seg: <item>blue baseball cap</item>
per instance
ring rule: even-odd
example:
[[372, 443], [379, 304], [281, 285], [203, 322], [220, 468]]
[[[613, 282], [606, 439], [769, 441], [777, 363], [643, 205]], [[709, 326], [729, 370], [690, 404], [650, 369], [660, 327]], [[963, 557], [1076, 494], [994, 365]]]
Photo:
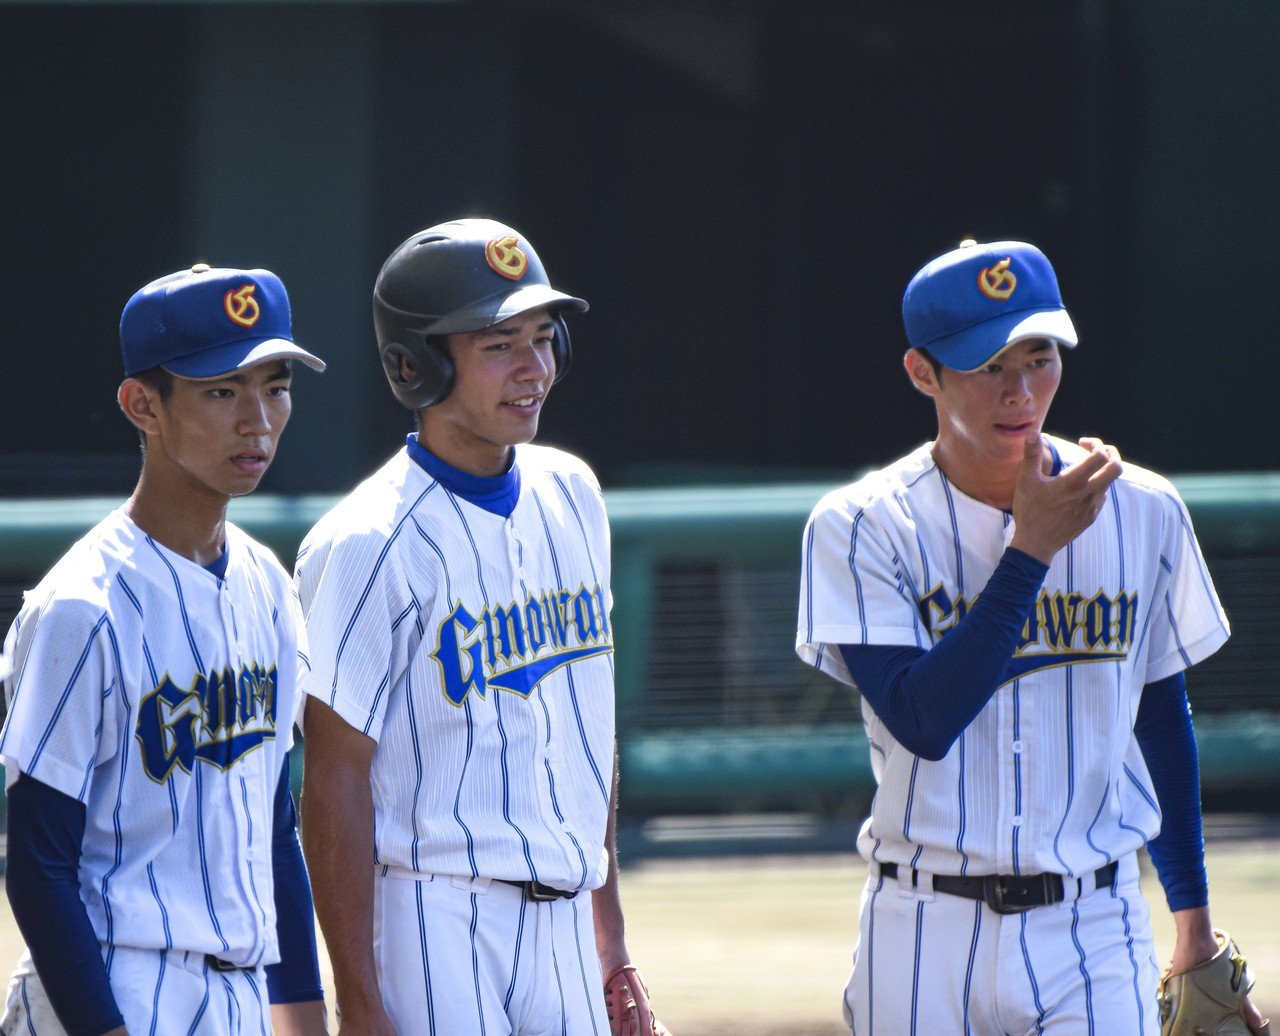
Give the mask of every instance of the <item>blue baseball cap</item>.
[[151, 282], [128, 299], [120, 321], [120, 338], [126, 378], [157, 366], [191, 380], [213, 378], [272, 359], [297, 359], [318, 371], [324, 371], [326, 363], [292, 342], [290, 303], [280, 278], [266, 270], [217, 269], [202, 263]]
[[913, 276], [904, 293], [902, 307], [908, 341], [912, 347], [926, 350], [943, 365], [963, 372], [979, 368], [1012, 343], [1027, 338], [1048, 338], [1070, 348], [1079, 343], [1076, 331], [1064, 307], [1054, 271], [1045, 255], [1033, 245], [1015, 240], [980, 244], [971, 240], [929, 262]]

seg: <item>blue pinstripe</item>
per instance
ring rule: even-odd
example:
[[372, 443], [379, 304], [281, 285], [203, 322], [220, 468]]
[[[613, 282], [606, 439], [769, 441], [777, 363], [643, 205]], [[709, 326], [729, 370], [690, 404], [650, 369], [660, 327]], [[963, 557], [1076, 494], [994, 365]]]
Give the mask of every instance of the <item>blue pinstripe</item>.
[[[598, 974], [599, 960], [593, 944], [588, 952], [584, 953], [581, 940], [581, 929], [578, 902], [569, 900], [572, 915], [575, 944], [584, 998], [584, 1002], [589, 1005], [598, 993], [592, 988], [591, 979]], [[598, 1019], [595, 1012], [591, 1011], [592, 1033], [599, 1033]], [[587, 965], [588, 955], [594, 962], [594, 967]]]
[[208, 1006], [210, 999], [210, 992], [208, 982], [208, 966], [206, 962], [203, 971], [203, 975], [205, 982], [205, 994], [194, 1018], [188, 1030], [187, 1036], [194, 1036]]
[[1030, 957], [1026, 938], [1027, 914], [1021, 914], [1020, 922], [1019, 940], [1027, 976], [1032, 989], [1033, 999], [1037, 1011], [1036, 1032], [1043, 1033], [1042, 1023], [1045, 1015], [1045, 1009], [1041, 1001], [1039, 988]]
[[[124, 787], [132, 754], [123, 753], [120, 768], [115, 805], [112, 814], [112, 822], [114, 842], [114, 855], [112, 867], [103, 875], [100, 887], [107, 929], [106, 938], [108, 950], [105, 962], [109, 972], [114, 950], [114, 914], [111, 903], [109, 887], [112, 878], [121, 865], [123, 857], [123, 837], [120, 818], [124, 799]], [[115, 682], [123, 687], [123, 671], [118, 644], [112, 625], [106, 626], [111, 647], [111, 656], [115, 669]], [[124, 719], [125, 729], [132, 729], [132, 707], [126, 695], [121, 694], [121, 700], [125, 713]]]
[[866, 512], [860, 510], [852, 522], [850, 538], [850, 547], [848, 555], [848, 565], [854, 580], [855, 592], [858, 607], [861, 643], [866, 643], [868, 638], [868, 630], [865, 612], [865, 602], [862, 582], [856, 564], [857, 544], [860, 524]]
[[454, 803], [453, 816], [463, 831], [467, 845], [468, 858], [473, 879], [479, 875], [475, 852], [474, 838], [469, 828], [461, 817], [460, 808], [461, 794], [474, 745], [474, 725], [470, 695], [463, 703], [467, 721], [466, 726], [467, 731], [466, 748], [459, 774]]
[[[1187, 514], [1182, 506], [1175, 501], [1175, 507], [1177, 512], [1179, 524], [1188, 546], [1194, 551], [1196, 544], [1196, 539]], [[1213, 599], [1213, 593], [1212, 586], [1208, 577], [1207, 570], [1202, 566], [1197, 566], [1206, 599]]]
[[1088, 1030], [1090, 1036], [1095, 1032], [1095, 1026], [1092, 996], [1092, 982], [1087, 968], [1086, 955], [1083, 947], [1078, 938], [1079, 913], [1078, 904], [1072, 903], [1072, 914], [1071, 937], [1079, 958], [1079, 971], [1084, 981]]
[[568, 1012], [566, 1008], [563, 983], [561, 975], [559, 956], [556, 950], [556, 943], [554, 935], [557, 913], [554, 908], [555, 904], [548, 904], [552, 909], [548, 910], [549, 924], [551, 935], [551, 951], [553, 972], [556, 982], [557, 993], [560, 1001], [561, 1036], [569, 1036], [567, 1029]]
[[185, 603], [181, 580], [176, 570], [166, 557], [160, 547], [148, 536], [146, 542], [169, 572], [172, 580], [177, 598], [182, 621], [197, 669], [200, 673], [205, 671], [199, 650], [191, 627], [190, 620]]
[[256, 973], [246, 972], [246, 977], [251, 991], [257, 1004], [260, 1029], [260, 1036], [269, 1036], [266, 1025], [266, 1020], [265, 1016], [269, 1013], [269, 1008], [265, 1011]]
[[494, 705], [497, 728], [502, 746], [501, 763], [502, 811], [505, 822], [517, 833], [521, 843], [522, 852], [533, 880], [539, 880], [537, 870], [533, 860], [528, 839], [518, 825], [513, 822], [510, 811], [510, 775], [508, 765], [508, 753], [509, 745], [502, 713], [502, 694], [494, 693]]
[[430, 972], [430, 965], [426, 934], [425, 917], [425, 909], [423, 899], [423, 882], [415, 882], [415, 898], [417, 911], [420, 953], [425, 997], [427, 1002], [428, 1036], [435, 1036], [436, 1032], [433, 991]]
[[958, 762], [959, 777], [957, 783], [957, 805], [959, 817], [959, 823], [955, 845], [956, 850], [961, 856], [961, 875], [967, 875], [970, 861], [963, 843], [965, 833], [967, 826], [966, 795], [966, 742], [967, 730], [962, 730], [957, 740]]
[[228, 1032], [235, 1033], [241, 1027], [236, 1023], [237, 1016], [242, 1016], [238, 1002], [230, 983], [225, 975], [219, 974], [218, 977], [221, 981], [226, 999], [226, 1017]]
[[868, 906], [868, 926], [866, 954], [868, 983], [868, 1029], [870, 1033], [875, 1033], [874, 1014], [875, 999], [874, 956], [874, 942], [875, 908], [878, 897], [884, 886], [884, 877], [878, 874], [876, 887], [871, 894]]
[[27, 989], [27, 978], [21, 979], [21, 995], [24, 1007], [29, 1036], [37, 1036], [36, 1031], [32, 1023], [29, 999]]
[[1113, 897], [1120, 899], [1122, 903], [1122, 919], [1127, 951], [1133, 973], [1133, 988], [1139, 1023], [1139, 1032], [1144, 1031], [1144, 1016], [1145, 1012], [1144, 999], [1139, 980], [1140, 972], [1134, 952], [1134, 943], [1132, 931], [1129, 921], [1130, 904], [1128, 898], [1118, 894], [1117, 890], [1113, 887], [1112, 892]]
[[[1015, 815], [1021, 815], [1023, 794], [1022, 765], [1021, 753], [1015, 753], [1013, 762], [1015, 798]], [[1021, 709], [1020, 680], [1015, 680], [1012, 685], [1013, 729], [1014, 740], [1021, 740]], [[1012, 867], [1015, 875], [1022, 874], [1019, 849], [1021, 827], [1015, 825], [1012, 829], [1011, 844]]]
[[811, 643], [814, 639], [813, 624], [813, 546], [815, 527], [811, 520], [806, 529], [804, 545], [804, 551], [806, 606], [807, 623], [806, 641]]
[[526, 897], [521, 896], [514, 945], [512, 954], [511, 975], [508, 987], [504, 997], [503, 1004], [504, 1012], [510, 1013], [510, 1007], [516, 985], [520, 967], [520, 952], [523, 940], [524, 930], [528, 901]]
[[[410, 812], [410, 819], [412, 835], [411, 854], [414, 871], [420, 870], [420, 858], [419, 854], [421, 835], [418, 822], [420, 798], [425, 777], [425, 766], [422, 749], [422, 737], [415, 736], [410, 739], [413, 756], [415, 777], [413, 795], [413, 808]], [[413, 669], [409, 666], [405, 680], [405, 702], [410, 729], [416, 732], [419, 728], [415, 705], [416, 696], [413, 681]]]
[[[176, 783], [171, 781], [166, 783], [171, 813], [171, 832], [177, 834], [180, 822], [180, 813], [177, 800]], [[116, 583], [121, 587], [145, 626], [145, 615], [139, 599], [122, 574], [117, 574]], [[152, 687], [159, 685], [159, 678], [149, 643], [144, 633], [141, 646]]]
[[[1065, 694], [1064, 699], [1066, 738], [1067, 769], [1066, 774], [1067, 790], [1065, 807], [1053, 841], [1053, 850], [1055, 858], [1063, 868], [1063, 873], [1072, 873], [1060, 853], [1060, 840], [1071, 813], [1075, 793], [1076, 771], [1073, 680], [1074, 670], [1070, 665], [1064, 669]], [[1075, 545], [1073, 541], [1066, 546], [1066, 587], [1068, 591], [1074, 589], [1074, 555]]]
[[1189, 668], [1192, 663], [1183, 643], [1173, 611], [1171, 598], [1167, 592], [1165, 598], [1165, 605], [1167, 617], [1174, 636], [1178, 652], [1183, 662], [1184, 668]]
[[230, 947], [222, 931], [214, 907], [207, 852], [204, 834], [204, 768], [196, 765], [194, 774], [196, 786], [196, 810], [200, 869], [205, 901], [211, 922], [224, 952], [228, 951]]
[[478, 920], [478, 914], [477, 893], [470, 893], [471, 909], [470, 942], [476, 1005], [480, 1027], [480, 1033], [484, 1036], [486, 1029], [484, 1015], [484, 1009], [480, 984], [478, 954], [476, 939]]
[[52, 716], [33, 753], [29, 764], [30, 770], [34, 771], [72, 692], [80, 674], [89, 657], [93, 642], [101, 629], [105, 626], [109, 626], [109, 616], [104, 613], [92, 629], [70, 678], [63, 690]]
[[[157, 1036], [157, 1027], [159, 1022], [161, 993], [167, 966], [167, 956], [165, 951], [158, 951], [158, 958], [159, 963], [152, 1005], [152, 1015], [149, 1030], [150, 1036]], [[166, 933], [166, 945], [172, 945], [168, 932], [167, 915], [165, 919]], [[149, 875], [153, 874], [150, 863], [147, 868]], [[154, 879], [152, 875], [152, 884], [154, 892]]]
[[1107, 785], [1104, 789], [1096, 811], [1093, 818], [1085, 831], [1086, 842], [1102, 859], [1103, 863], [1110, 863], [1112, 859], [1111, 853], [1098, 846], [1093, 840], [1093, 831], [1105, 808], [1113, 786], [1109, 780]]
[[[254, 831], [253, 826], [253, 819], [248, 798], [247, 784], [243, 776], [238, 777], [241, 789], [241, 799], [245, 812], [247, 827], [247, 844], [252, 848]], [[254, 904], [257, 908], [265, 930], [267, 926], [267, 915], [257, 888], [252, 868], [249, 868], [250, 891]], [[252, 962], [251, 966], [255, 967], [261, 963], [266, 951], [266, 940], [264, 940]]]
[[969, 1036], [972, 1031], [970, 1023], [970, 998], [975, 968], [975, 960], [981, 931], [982, 919], [982, 902], [975, 902], [973, 932], [965, 976], [963, 999], [963, 1012], [965, 1036]]
[[923, 902], [917, 902], [916, 909], [915, 941], [912, 966], [912, 985], [910, 1023], [910, 1030], [911, 1036], [916, 1036], [917, 1031], [919, 984], [920, 978], [923, 936]]

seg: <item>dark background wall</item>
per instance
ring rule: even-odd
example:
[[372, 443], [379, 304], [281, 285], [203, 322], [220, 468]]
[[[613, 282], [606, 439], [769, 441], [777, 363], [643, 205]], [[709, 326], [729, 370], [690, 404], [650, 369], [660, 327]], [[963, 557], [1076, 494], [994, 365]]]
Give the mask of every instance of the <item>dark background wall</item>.
[[116, 327], [123, 301], [147, 280], [198, 261], [272, 267], [290, 287], [298, 339], [332, 361], [325, 376], [298, 375], [295, 418], [266, 488], [281, 492], [342, 491], [393, 449], [410, 422], [387, 393], [374, 353], [367, 299], [381, 259], [412, 230], [461, 214], [494, 215], [527, 234], [561, 286], [593, 303], [575, 323], [576, 364], [544, 415], [543, 438], [583, 453], [610, 484], [695, 477], [781, 478], [848, 471], [889, 458], [931, 434], [931, 412], [901, 375], [900, 291], [918, 265], [964, 238], [1027, 237], [1051, 254], [1082, 338], [1049, 425], [1061, 434], [1101, 433], [1131, 457], [1172, 472], [1276, 467], [1262, 418], [1273, 409], [1280, 296], [1271, 282], [1280, 211], [1271, 197], [1280, 149], [1275, 127], [1280, 9], [1265, 0], [1212, 4], [1051, 0], [1016, 7], [923, 2], [888, 8], [818, 0], [562, 2], [479, 0], [452, 3], [0, 4], [0, 370], [8, 399], [0, 411], [0, 494], [127, 493], [137, 469], [135, 438], [113, 403], [120, 375]]

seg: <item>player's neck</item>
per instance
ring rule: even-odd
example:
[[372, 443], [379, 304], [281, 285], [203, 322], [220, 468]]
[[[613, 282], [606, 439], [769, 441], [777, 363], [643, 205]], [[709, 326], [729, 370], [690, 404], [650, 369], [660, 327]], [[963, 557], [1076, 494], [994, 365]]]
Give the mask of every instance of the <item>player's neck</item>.
[[436, 457], [461, 472], [482, 477], [497, 477], [510, 470], [512, 462], [513, 446], [490, 441], [451, 424], [433, 423], [429, 426], [426, 421], [419, 421], [418, 442]]
[[175, 553], [202, 565], [211, 564], [220, 557], [225, 547], [225, 521], [228, 498], [214, 493], [174, 493], [148, 472], [145, 466], [134, 492], [125, 505], [125, 512], [139, 528], [154, 540]]
[[931, 451], [934, 461], [950, 483], [965, 495], [994, 508], [1007, 511], [1011, 510], [1020, 466], [1017, 462], [1003, 463], [992, 458], [979, 456], [956, 446], [944, 437], [940, 435]]

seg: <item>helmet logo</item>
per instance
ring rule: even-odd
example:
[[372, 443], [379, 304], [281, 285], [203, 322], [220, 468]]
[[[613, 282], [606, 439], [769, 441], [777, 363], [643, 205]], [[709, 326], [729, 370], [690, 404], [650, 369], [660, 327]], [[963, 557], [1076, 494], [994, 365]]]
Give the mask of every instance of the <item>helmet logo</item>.
[[1011, 262], [1011, 257], [1002, 260], [990, 267], [981, 269], [978, 275], [978, 286], [980, 290], [986, 297], [1000, 301], [1007, 300], [1013, 293], [1017, 285], [1017, 276], [1008, 269]]
[[519, 280], [525, 273], [528, 267], [528, 259], [526, 253], [521, 249], [518, 238], [512, 234], [488, 241], [485, 250], [485, 258], [491, 268], [500, 275], [511, 280]]
[[233, 289], [227, 292], [223, 300], [224, 311], [232, 322], [244, 328], [250, 328], [258, 321], [260, 314], [260, 307], [254, 295], [256, 284], [249, 284], [237, 289]]

